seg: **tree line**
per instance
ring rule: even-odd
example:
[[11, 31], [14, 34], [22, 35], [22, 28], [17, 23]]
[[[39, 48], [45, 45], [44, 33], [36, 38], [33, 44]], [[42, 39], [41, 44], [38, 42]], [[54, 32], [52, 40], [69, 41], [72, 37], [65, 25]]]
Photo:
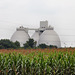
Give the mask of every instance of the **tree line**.
[[41, 49], [46, 48], [57, 48], [57, 46], [52, 45], [40, 44], [40, 45], [36, 47], [36, 41], [34, 41], [34, 40], [30, 38], [23, 46], [24, 47], [20, 47], [20, 43], [18, 41], [14, 42], [13, 42], [8, 39], [1, 39], [0, 42], [0, 49], [7, 49], [11, 48], [15, 49], [22, 48], [26, 49], [35, 48], [43, 48]]

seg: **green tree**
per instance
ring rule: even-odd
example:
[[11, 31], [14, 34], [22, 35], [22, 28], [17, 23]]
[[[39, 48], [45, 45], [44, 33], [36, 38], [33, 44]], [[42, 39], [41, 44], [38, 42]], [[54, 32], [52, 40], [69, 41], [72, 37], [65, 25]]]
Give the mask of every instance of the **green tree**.
[[0, 42], [0, 49], [4, 49], [11, 48], [18, 48], [19, 44], [20, 43], [16, 42], [15, 43], [11, 41], [8, 39], [1, 39]]
[[30, 37], [29, 41], [28, 41], [24, 44], [24, 48], [34, 48], [36, 46], [36, 42], [32, 39]]
[[26, 49], [31, 47], [27, 44], [29, 43], [25, 43], [24, 46], [25, 50]]
[[4, 46], [0, 45], [0, 49], [4, 49]]
[[42, 49], [49, 47], [45, 44], [41, 44], [37, 47], [40, 48], [44, 48]]
[[17, 46], [18, 49], [20, 47], [20, 43], [17, 41], [13, 43]]
[[57, 48], [57, 46], [53, 45], [49, 45], [49, 48]]

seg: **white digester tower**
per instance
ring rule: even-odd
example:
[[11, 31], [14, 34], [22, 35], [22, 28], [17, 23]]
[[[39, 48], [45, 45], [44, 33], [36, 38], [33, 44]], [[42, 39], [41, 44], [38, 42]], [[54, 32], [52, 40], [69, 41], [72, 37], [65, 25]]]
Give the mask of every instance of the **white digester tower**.
[[55, 32], [53, 27], [49, 26], [48, 25], [48, 21], [40, 21], [40, 28], [37, 30], [35, 32], [32, 37], [36, 42], [37, 40], [37, 46], [40, 44], [52, 45], [56, 45], [57, 47], [61, 47], [61, 44], [60, 39], [57, 33]]
[[61, 47], [61, 43], [58, 35], [54, 30], [54, 28], [50, 26], [48, 26], [48, 21], [40, 21], [40, 28], [34, 29], [36, 28], [25, 28], [22, 26], [16, 29], [16, 32], [12, 35], [11, 40], [11, 41], [16, 42], [14, 41], [19, 41], [20, 43], [21, 48], [22, 47], [24, 43], [25, 45], [26, 41], [28, 41], [30, 37], [28, 34], [28, 30], [35, 30], [35, 33], [33, 34], [31, 38], [35, 39], [33, 40], [37, 42], [36, 46], [38, 46], [40, 44], [52, 45], [56, 45], [57, 47]]
[[15, 33], [12, 35], [11, 40], [11, 41], [15, 42], [16, 41], [20, 42], [20, 46], [23, 47], [23, 44], [27, 43], [25, 42], [28, 41], [30, 37], [29, 37], [28, 33], [28, 29], [27, 29], [22, 26], [18, 28], [17, 28]]

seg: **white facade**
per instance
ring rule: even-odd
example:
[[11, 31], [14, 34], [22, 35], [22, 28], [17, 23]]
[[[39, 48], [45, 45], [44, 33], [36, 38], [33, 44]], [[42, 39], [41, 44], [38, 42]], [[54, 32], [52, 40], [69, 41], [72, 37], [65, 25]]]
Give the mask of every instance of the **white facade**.
[[40, 28], [48, 28], [48, 21], [40, 21]]
[[55, 32], [53, 27], [49, 26], [48, 25], [48, 21], [41, 21], [40, 24], [40, 29], [39, 27], [37, 32], [36, 30], [32, 37], [36, 42], [37, 40], [37, 46], [39, 46], [39, 44], [53, 45], [54, 45], [60, 48], [61, 46], [60, 38], [59, 37], [57, 33]]
[[55, 32], [53, 27], [49, 26], [48, 25], [48, 21], [41, 21], [40, 24], [40, 28], [37, 29], [33, 28], [25, 28], [21, 26], [20, 28], [17, 28], [16, 32], [12, 35], [11, 40], [11, 41], [16, 42], [14, 41], [19, 41], [22, 48], [23, 44], [27, 43], [25, 42], [28, 41], [30, 37], [29, 38], [28, 31], [29, 30], [35, 30], [35, 32], [31, 38], [35, 39], [33, 40], [37, 42], [36, 46], [38, 46], [40, 44], [53, 45], [58, 46], [56, 47], [61, 47], [61, 44], [60, 39], [57, 33]]
[[35, 40], [33, 41], [36, 41], [36, 46], [38, 46], [39, 34], [38, 32], [35, 32], [32, 36], [31, 38]]
[[20, 43], [21, 48], [22, 47], [24, 43], [25, 45], [26, 41], [28, 41], [30, 37], [29, 36], [27, 32], [25, 31], [23, 27], [21, 27], [17, 29], [16, 32], [12, 35], [11, 40], [11, 41], [16, 42], [14, 41], [19, 41]]
[[56, 47], [61, 47], [61, 45], [59, 37], [55, 31], [53, 30], [45, 30], [40, 36], [39, 38], [38, 45], [40, 44], [53, 45], [58, 46]]

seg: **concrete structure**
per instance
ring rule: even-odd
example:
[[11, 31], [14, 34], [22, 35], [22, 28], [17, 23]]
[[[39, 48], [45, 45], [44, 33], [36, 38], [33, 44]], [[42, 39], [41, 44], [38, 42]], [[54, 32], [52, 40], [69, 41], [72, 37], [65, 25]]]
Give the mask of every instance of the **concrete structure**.
[[39, 37], [39, 32], [38, 31], [34, 31], [36, 32], [32, 35], [31, 39], [32, 38], [37, 42], [36, 45], [37, 46], [38, 46], [38, 42], [40, 35]]
[[22, 47], [24, 43], [25, 44], [27, 40], [28, 42], [29, 37], [30, 38], [28, 34], [28, 29], [27, 29], [22, 26], [21, 27], [16, 29], [16, 32], [12, 35], [11, 40], [11, 41], [16, 42], [14, 41], [19, 41], [20, 43], [21, 48]]
[[37, 40], [37, 46], [40, 44], [52, 45], [56, 45], [57, 47], [61, 47], [61, 44], [60, 39], [57, 33], [55, 32], [53, 27], [49, 26], [48, 25], [48, 21], [41, 21], [40, 24], [40, 28], [38, 28], [37, 32], [35, 29], [35, 32], [32, 37], [36, 42]]
[[47, 28], [48, 26], [48, 21], [40, 21], [40, 28]]
[[48, 21], [40, 21], [40, 28], [34, 29], [36, 28], [25, 28], [21, 26], [21, 27], [17, 29], [17, 30], [13, 35], [11, 39], [11, 41], [15, 42], [16, 40], [19, 41], [21, 46], [23, 46], [24, 42], [25, 44], [28, 39], [29, 39], [28, 30], [35, 30], [35, 32], [32, 36], [31, 38], [33, 38], [37, 43], [36, 47], [37, 46], [40, 44], [44, 44], [43, 43], [47, 45], [56, 45], [57, 47], [61, 47], [61, 43], [58, 35], [54, 30], [54, 28], [50, 26], [48, 26]]
[[59, 37], [55, 31], [53, 30], [46, 30], [40, 35], [38, 43], [39, 44], [45, 43], [47, 45], [56, 45], [57, 47], [61, 47], [61, 45]]

